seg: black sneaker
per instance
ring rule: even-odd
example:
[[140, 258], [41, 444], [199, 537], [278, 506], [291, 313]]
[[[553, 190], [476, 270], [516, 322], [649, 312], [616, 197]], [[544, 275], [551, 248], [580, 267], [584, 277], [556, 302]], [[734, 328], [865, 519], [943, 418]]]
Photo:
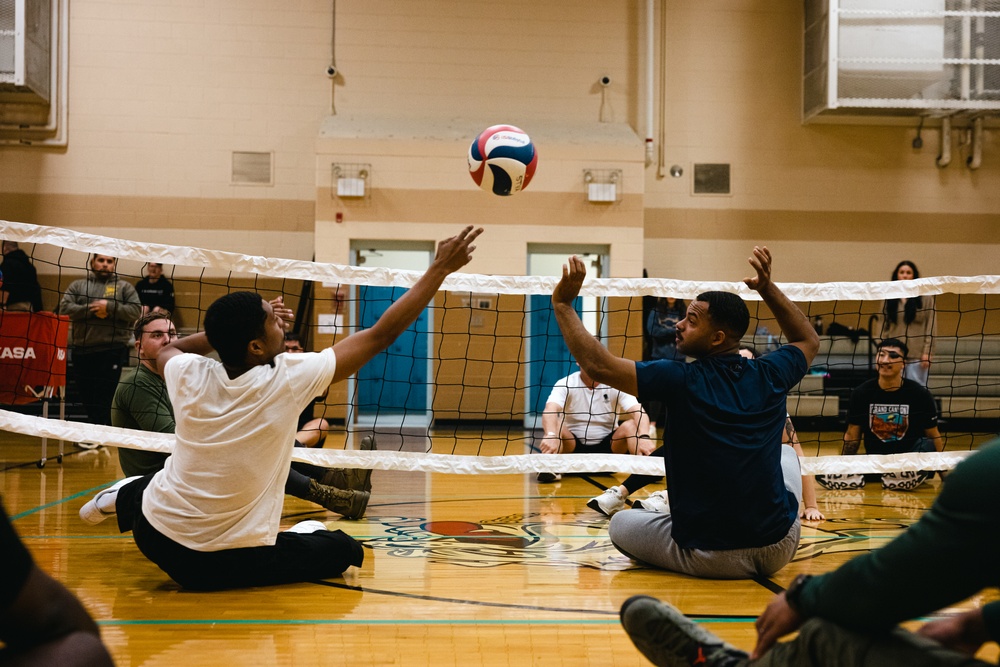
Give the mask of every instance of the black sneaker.
[[561, 481], [563, 475], [559, 473], [541, 472], [537, 474], [537, 481], [540, 483], [552, 483], [556, 482]]
[[748, 654], [733, 647], [689, 619], [677, 609], [652, 597], [639, 595], [631, 597], [624, 602], [620, 612], [621, 623], [634, 644], [646, 658], [659, 667], [692, 667], [699, 664], [708, 667], [738, 667], [746, 664], [749, 658]]

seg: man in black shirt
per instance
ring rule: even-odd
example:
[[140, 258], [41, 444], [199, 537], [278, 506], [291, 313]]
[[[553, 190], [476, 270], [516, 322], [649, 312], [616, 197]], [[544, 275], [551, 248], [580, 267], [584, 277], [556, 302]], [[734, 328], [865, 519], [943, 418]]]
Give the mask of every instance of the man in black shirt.
[[136, 290], [142, 304], [142, 314], [144, 315], [150, 312], [162, 312], [170, 315], [175, 308], [174, 289], [170, 280], [163, 276], [162, 263], [148, 262], [147, 267], [147, 276], [136, 283]]

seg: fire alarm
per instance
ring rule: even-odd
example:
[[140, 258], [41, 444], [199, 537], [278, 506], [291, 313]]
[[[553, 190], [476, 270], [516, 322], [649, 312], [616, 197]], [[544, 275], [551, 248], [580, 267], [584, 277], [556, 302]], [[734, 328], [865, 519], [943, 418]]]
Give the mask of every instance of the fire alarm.
[[343, 223], [343, 213], [338, 211], [335, 215], [335, 222], [338, 223]]

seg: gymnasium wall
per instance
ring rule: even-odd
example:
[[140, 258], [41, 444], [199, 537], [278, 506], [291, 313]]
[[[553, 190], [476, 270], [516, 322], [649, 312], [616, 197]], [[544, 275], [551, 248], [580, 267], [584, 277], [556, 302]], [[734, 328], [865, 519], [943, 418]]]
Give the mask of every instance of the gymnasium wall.
[[[0, 217], [134, 239], [187, 244], [263, 255], [348, 262], [351, 238], [435, 240], [470, 222], [490, 229], [470, 272], [523, 274], [528, 243], [591, 243], [611, 246], [610, 275], [688, 278], [740, 279], [752, 244], [765, 242], [775, 251], [778, 281], [882, 280], [902, 257], [915, 260], [925, 275], [994, 273], [1000, 234], [1000, 132], [986, 131], [982, 169], [968, 171], [956, 132], [952, 166], [935, 168], [936, 136], [928, 126], [923, 150], [910, 148], [915, 125], [802, 125], [800, 119], [801, 3], [791, 0], [731, 3], [682, 0], [655, 3], [665, 36], [656, 54], [656, 97], [663, 100], [663, 165], [682, 165], [685, 175], [677, 180], [644, 163], [644, 2], [433, 0], [403, 3], [386, 0], [303, 0], [279, 6], [260, 0], [221, 0], [210, 4], [76, 0], [71, 3], [69, 146], [64, 149], [0, 146]], [[525, 193], [505, 200], [478, 191], [465, 173], [465, 152], [474, 132], [495, 121], [518, 123], [534, 135], [541, 157], [536, 180]], [[372, 164], [370, 196], [362, 201], [343, 201], [332, 194], [331, 165], [344, 162]], [[231, 180], [232, 151], [274, 152], [273, 185], [234, 185]], [[690, 177], [694, 162], [730, 162], [734, 190], [730, 196], [693, 196]], [[611, 205], [586, 202], [583, 169], [622, 169], [621, 201]], [[337, 78], [326, 77], [332, 49], [336, 56]], [[336, 6], [336, 39], [330, 40]]]

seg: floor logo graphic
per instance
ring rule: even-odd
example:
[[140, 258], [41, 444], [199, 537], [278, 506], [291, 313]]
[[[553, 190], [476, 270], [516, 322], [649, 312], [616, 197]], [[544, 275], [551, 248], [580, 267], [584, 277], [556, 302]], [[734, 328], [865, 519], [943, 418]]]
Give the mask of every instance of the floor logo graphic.
[[459, 521], [439, 521], [410, 517], [383, 517], [369, 520], [368, 530], [381, 528], [381, 535], [359, 539], [368, 547], [399, 558], [424, 558], [431, 562], [478, 568], [486, 568], [512, 564], [547, 566], [571, 566], [610, 570], [637, 569], [641, 567], [617, 551], [607, 536], [607, 520], [594, 521], [567, 515], [554, 522], [537, 514], [517, 514], [479, 522]]

